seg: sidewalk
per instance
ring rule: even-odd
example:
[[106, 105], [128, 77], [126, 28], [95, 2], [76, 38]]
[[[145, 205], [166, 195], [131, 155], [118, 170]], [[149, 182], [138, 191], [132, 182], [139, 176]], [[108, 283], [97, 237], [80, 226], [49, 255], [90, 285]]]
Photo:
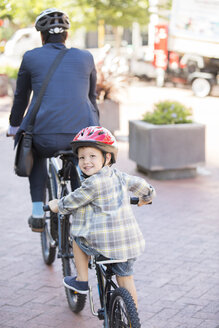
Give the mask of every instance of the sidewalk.
[[[135, 265], [135, 277], [139, 302], [139, 311], [142, 328], [219, 328], [219, 225], [218, 221], [219, 205], [218, 199], [219, 191], [219, 183], [218, 154], [215, 150], [216, 146], [211, 144], [208, 148], [208, 160], [200, 175], [194, 179], [163, 181], [149, 180], [157, 191], [157, 197], [154, 201], [152, 206], [144, 207], [132, 207], [135, 213], [146, 240], [146, 249]], [[91, 315], [88, 300], [84, 310], [78, 315], [73, 314], [68, 307], [62, 282], [62, 271], [60, 259], [56, 259], [55, 263], [50, 267], [46, 266], [42, 259], [39, 234], [31, 232], [27, 224], [27, 220], [31, 210], [28, 182], [26, 178], [19, 178], [13, 174], [13, 141], [9, 138], [5, 138], [5, 132], [8, 116], [9, 105], [3, 102], [7, 100], [0, 99], [0, 147], [1, 159], [0, 182], [1, 211], [0, 250], [1, 265], [0, 286], [0, 328], [47, 328], [51, 327], [64, 328], [91, 328], [102, 327], [101, 321]], [[147, 177], [137, 172], [133, 161], [128, 160], [128, 142], [119, 141], [119, 155], [117, 167], [131, 174]], [[93, 272], [90, 272], [92, 284], [94, 280]], [[219, 101], [208, 96], [209, 101]]]

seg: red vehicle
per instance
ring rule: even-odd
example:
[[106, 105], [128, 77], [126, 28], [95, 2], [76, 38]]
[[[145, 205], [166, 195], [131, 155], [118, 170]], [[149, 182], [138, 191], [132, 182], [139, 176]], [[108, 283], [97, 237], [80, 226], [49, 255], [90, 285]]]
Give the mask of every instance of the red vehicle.
[[219, 20], [218, 16], [219, 8], [219, 3], [213, 0], [203, 1], [198, 3], [194, 0], [173, 0], [171, 16], [169, 25], [157, 25], [155, 31], [154, 58], [154, 65], [156, 69], [156, 73], [157, 85], [162, 86], [166, 80], [170, 80], [176, 82], [191, 84], [194, 94], [201, 97], [209, 95], [213, 86], [219, 83]]

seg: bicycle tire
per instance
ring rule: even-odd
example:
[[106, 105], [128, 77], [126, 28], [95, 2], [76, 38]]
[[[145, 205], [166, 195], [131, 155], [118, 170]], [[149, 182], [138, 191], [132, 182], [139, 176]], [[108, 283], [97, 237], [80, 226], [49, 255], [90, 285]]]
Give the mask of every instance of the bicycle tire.
[[[69, 217], [66, 217], [64, 221], [63, 233], [64, 243], [63, 247], [65, 247], [65, 255], [62, 259], [63, 276], [75, 276], [76, 274], [76, 268], [73, 255], [72, 246], [72, 240], [70, 237], [70, 226]], [[77, 313], [81, 312], [83, 309], [85, 305], [87, 296], [85, 295], [80, 294], [74, 291], [67, 288], [65, 288], [66, 297], [68, 302], [69, 308], [70, 308], [72, 312]]]
[[137, 310], [133, 299], [130, 293], [124, 288], [118, 288], [113, 291], [110, 301], [109, 312], [109, 316], [110, 328], [118, 328], [122, 327], [133, 328], [140, 328], [141, 326]]
[[[45, 224], [45, 228], [43, 232], [41, 234], [41, 245], [44, 262], [48, 265], [50, 265], [55, 261], [56, 253], [56, 248], [53, 244], [52, 246], [48, 236], [47, 231], [51, 234], [53, 240], [56, 240], [58, 235], [58, 221], [57, 214], [54, 213], [50, 211], [50, 216], [48, 220], [46, 220]], [[52, 170], [52, 167], [50, 167], [51, 181], [48, 175], [47, 181], [46, 192], [46, 198], [45, 203], [48, 203], [49, 200], [56, 198], [57, 192], [55, 176]]]

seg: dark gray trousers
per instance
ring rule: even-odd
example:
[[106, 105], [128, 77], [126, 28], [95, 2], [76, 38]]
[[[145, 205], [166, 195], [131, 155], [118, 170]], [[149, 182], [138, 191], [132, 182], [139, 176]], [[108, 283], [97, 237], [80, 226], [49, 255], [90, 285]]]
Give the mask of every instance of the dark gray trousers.
[[67, 150], [71, 149], [70, 141], [71, 142], [76, 134], [54, 134], [56, 135], [48, 134], [42, 135], [34, 135], [33, 140], [34, 157], [34, 161], [33, 168], [29, 177], [30, 191], [32, 202], [44, 201], [47, 179], [47, 158], [52, 157], [55, 152], [62, 150]]

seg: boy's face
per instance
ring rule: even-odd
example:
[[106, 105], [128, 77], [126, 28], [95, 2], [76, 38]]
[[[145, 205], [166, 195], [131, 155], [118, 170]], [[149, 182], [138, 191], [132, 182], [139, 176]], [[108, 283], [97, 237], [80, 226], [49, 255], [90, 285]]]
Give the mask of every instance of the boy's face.
[[[79, 162], [78, 163], [80, 168], [82, 172], [88, 176], [90, 176], [98, 172], [103, 167], [104, 161], [104, 157], [102, 153], [99, 149], [91, 147], [80, 147], [78, 150], [78, 158]], [[106, 161], [105, 166], [109, 163], [111, 158], [111, 154], [107, 152], [106, 157]]]

